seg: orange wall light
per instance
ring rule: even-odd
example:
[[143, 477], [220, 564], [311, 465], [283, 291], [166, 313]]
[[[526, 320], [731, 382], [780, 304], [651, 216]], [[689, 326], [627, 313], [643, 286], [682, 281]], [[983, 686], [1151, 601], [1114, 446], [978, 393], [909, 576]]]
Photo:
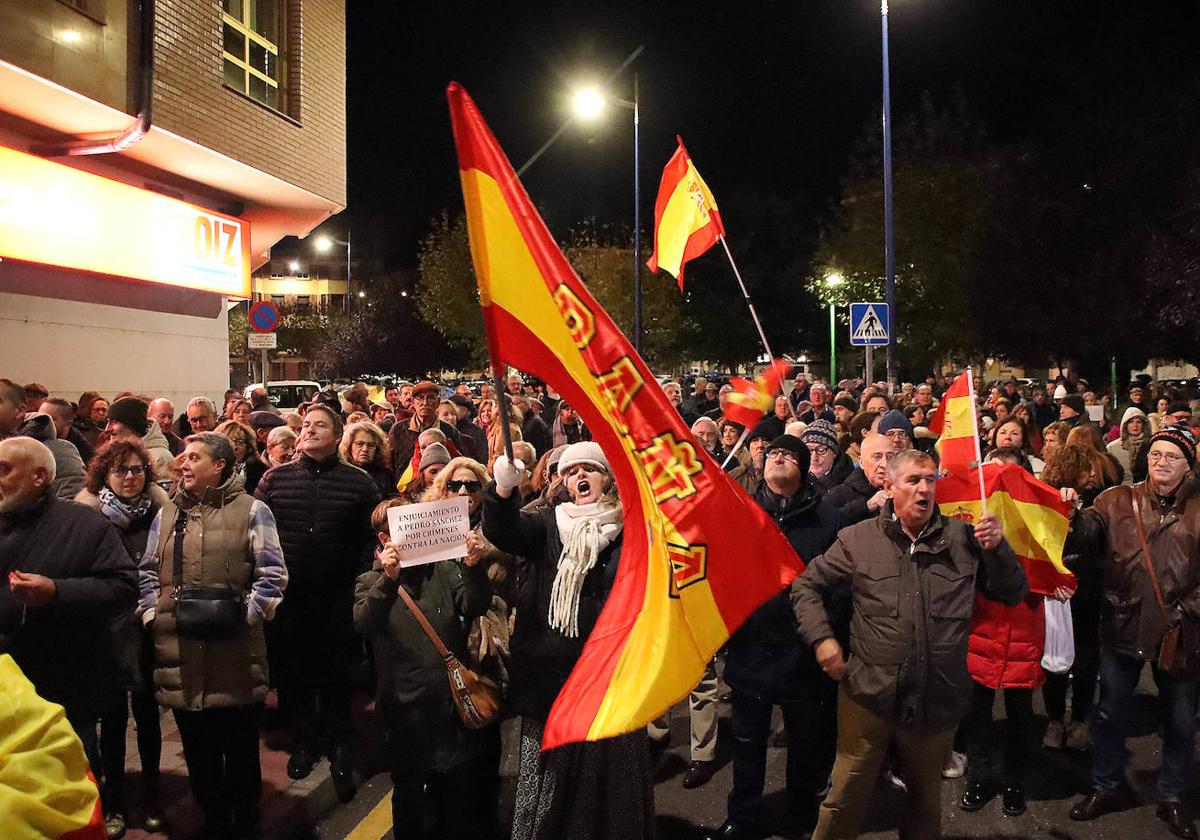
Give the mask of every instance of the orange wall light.
[[250, 298], [250, 223], [208, 209], [0, 146], [0, 257], [92, 272], [217, 293], [231, 297]]

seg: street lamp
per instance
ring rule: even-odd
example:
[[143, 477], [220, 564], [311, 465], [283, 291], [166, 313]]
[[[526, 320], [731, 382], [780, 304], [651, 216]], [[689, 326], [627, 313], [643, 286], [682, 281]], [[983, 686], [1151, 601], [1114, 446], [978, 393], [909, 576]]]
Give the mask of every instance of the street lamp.
[[[830, 342], [830, 387], [836, 387], [836, 333], [835, 312], [836, 304], [831, 298], [829, 305]], [[824, 282], [829, 289], [835, 289], [843, 284], [844, 276], [837, 272], [832, 272], [825, 275]]]
[[297, 260], [293, 260], [288, 263], [288, 268], [290, 272], [294, 275], [298, 274], [301, 269], [301, 265]]
[[[631, 110], [633, 123], [634, 181], [634, 259], [635, 269], [633, 343], [635, 351], [640, 355], [642, 351], [642, 302], [640, 200], [640, 154], [639, 131], [638, 78], [635, 73], [633, 81], [633, 100], [605, 97], [595, 86], [579, 89], [573, 97], [573, 109], [576, 117], [582, 120], [593, 120], [599, 116], [607, 102]], [[631, 58], [636, 56], [640, 47]]]
[[897, 340], [896, 327], [894, 223], [891, 113], [888, 22], [888, 0], [881, 0], [882, 76], [883, 124], [884, 216], [885, 251], [886, 300], [888, 307], [888, 331], [889, 341], [886, 348], [886, 370], [889, 393], [894, 393], [897, 383], [894, 348]]
[[[320, 235], [315, 241], [315, 248], [322, 253], [328, 253], [335, 245], [344, 247], [346, 251], [346, 271], [347, 293], [344, 299], [344, 309], [348, 314], [349, 308], [349, 300], [352, 294], [351, 277], [351, 247], [349, 233], [347, 231], [347, 238], [343, 240], [337, 239], [324, 234]], [[365, 296], [360, 292], [360, 297]]]

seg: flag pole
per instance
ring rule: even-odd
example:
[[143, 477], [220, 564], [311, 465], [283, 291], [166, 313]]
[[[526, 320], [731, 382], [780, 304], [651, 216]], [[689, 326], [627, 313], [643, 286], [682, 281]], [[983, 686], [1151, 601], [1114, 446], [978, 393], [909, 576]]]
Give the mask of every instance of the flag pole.
[[[770, 347], [760, 320], [752, 300], [723, 234], [718, 237], [722, 245], [741, 290], [767, 355], [769, 364], [774, 362], [775, 357]], [[790, 396], [787, 401], [793, 420], [799, 420], [791, 401]]]
[[987, 516], [987, 501], [984, 478], [982, 472], [982, 460], [978, 422], [978, 416], [975, 409], [976, 394], [973, 381], [973, 372], [972, 367], [968, 366], [966, 373], [971, 402], [975, 463], [979, 488], [982, 516]]

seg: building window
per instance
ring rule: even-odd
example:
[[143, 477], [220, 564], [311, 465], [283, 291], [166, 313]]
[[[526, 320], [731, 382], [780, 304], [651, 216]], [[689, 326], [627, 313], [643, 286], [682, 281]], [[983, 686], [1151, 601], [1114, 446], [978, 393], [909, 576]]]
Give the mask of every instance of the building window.
[[302, 314], [306, 315], [312, 312], [311, 296], [307, 295], [299, 295], [297, 299], [296, 309], [298, 314]]
[[225, 84], [276, 110], [284, 111], [283, 81], [285, 77], [281, 62], [281, 37], [283, 32], [281, 0], [222, 0], [223, 12], [223, 76]]
[[278, 308], [283, 307], [284, 303], [284, 295], [271, 295], [271, 302]]

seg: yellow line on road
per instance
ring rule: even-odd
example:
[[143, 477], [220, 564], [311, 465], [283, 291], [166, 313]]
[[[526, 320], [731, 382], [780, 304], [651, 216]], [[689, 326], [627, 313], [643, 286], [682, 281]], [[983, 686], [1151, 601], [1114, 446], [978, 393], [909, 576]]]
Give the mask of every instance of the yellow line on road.
[[384, 795], [372, 810], [355, 827], [345, 838], [345, 840], [381, 840], [392, 827], [391, 800], [391, 791], [389, 787]]

